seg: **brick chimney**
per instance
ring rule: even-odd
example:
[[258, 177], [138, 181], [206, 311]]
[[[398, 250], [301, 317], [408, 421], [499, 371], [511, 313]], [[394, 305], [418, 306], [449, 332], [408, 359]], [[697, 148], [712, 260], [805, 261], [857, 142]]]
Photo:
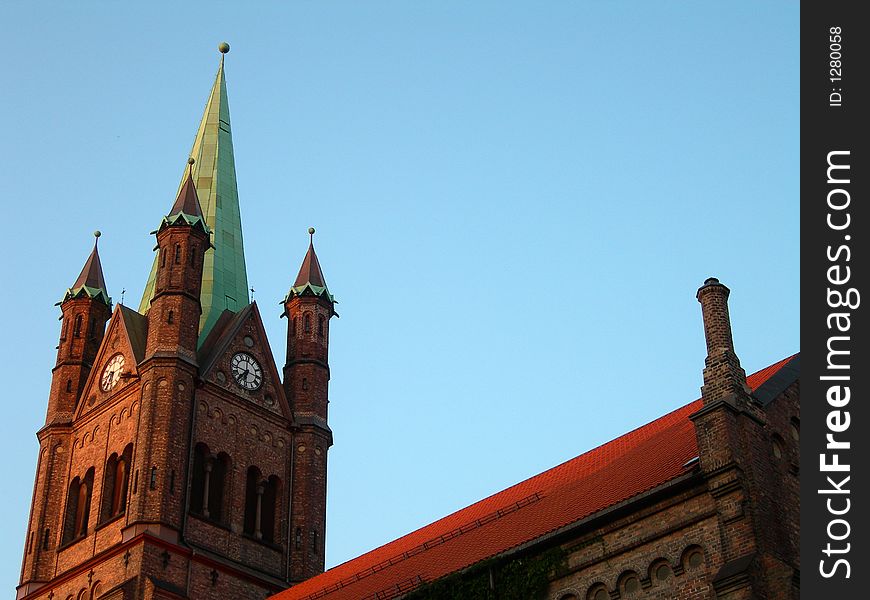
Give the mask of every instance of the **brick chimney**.
[[747, 385], [745, 373], [734, 350], [728, 305], [730, 290], [717, 279], [712, 277], [707, 279], [699, 289], [696, 296], [701, 305], [707, 349], [707, 354], [703, 376], [704, 385], [701, 389], [705, 407], [718, 402], [723, 401], [737, 405], [750, 400], [750, 391]]

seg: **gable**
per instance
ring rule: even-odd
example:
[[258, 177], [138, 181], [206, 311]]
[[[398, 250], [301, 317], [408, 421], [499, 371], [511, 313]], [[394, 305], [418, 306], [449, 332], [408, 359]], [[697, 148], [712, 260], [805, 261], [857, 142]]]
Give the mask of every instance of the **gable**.
[[[236, 314], [226, 311], [221, 315], [200, 350], [198, 358], [201, 379], [274, 414], [282, 416], [290, 421], [291, 415], [282, 384], [256, 303], [251, 303]], [[261, 369], [261, 380], [255, 389], [246, 388], [233, 378], [233, 362], [236, 355], [248, 355], [254, 358]]]
[[[138, 380], [138, 364], [144, 355], [146, 318], [119, 304], [114, 310], [91, 370], [74, 413], [75, 418], [79, 418], [98, 408], [110, 399], [125, 391], [132, 384]], [[102, 379], [106, 374], [108, 368], [120, 371], [116, 382], [106, 391], [101, 384]]]

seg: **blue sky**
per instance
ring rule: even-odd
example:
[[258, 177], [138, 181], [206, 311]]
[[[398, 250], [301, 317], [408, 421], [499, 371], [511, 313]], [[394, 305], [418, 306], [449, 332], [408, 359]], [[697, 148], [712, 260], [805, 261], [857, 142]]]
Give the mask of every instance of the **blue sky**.
[[283, 365], [285, 325], [277, 305], [294, 278], [306, 248], [308, 226], [315, 226], [317, 251], [341, 316], [331, 327], [331, 423], [336, 441], [330, 452], [327, 563], [335, 565], [619, 435], [699, 396], [705, 347], [695, 290], [711, 274], [729, 286], [736, 349], [748, 373], [799, 350], [798, 205], [799, 95], [797, 2], [436, 2], [153, 3], [4, 3], [0, 8], [4, 69], [0, 95], [0, 199], [6, 219], [2, 303], [7, 416], [0, 424], [3, 464], [0, 588], [10, 590], [18, 579], [37, 450], [35, 432], [42, 425], [58, 333], [56, 302], [75, 278], [89, 251], [94, 229], [102, 229], [101, 253], [110, 295], [136, 307], [152, 260], [150, 232], [171, 204], [217, 66], [219, 41], [231, 42], [226, 68], [248, 271], [278, 363]]

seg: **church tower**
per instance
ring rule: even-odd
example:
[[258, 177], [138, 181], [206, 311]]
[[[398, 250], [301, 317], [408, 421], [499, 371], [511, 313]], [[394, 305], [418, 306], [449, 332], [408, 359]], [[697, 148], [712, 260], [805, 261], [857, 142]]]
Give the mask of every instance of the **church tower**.
[[154, 201], [155, 215], [165, 214], [155, 228], [156, 254], [138, 311], [119, 304], [112, 310], [96, 244], [80, 275], [61, 301], [62, 324], [45, 425], [37, 434], [41, 446], [17, 599], [21, 600], [263, 598], [324, 570], [326, 451], [333, 441], [326, 414], [328, 374], [328, 322], [335, 313], [312, 242], [299, 275], [283, 303], [289, 322], [299, 327], [288, 332], [288, 357], [281, 381], [257, 304], [249, 301], [224, 67], [228, 44], [220, 44], [221, 62], [176, 195]]

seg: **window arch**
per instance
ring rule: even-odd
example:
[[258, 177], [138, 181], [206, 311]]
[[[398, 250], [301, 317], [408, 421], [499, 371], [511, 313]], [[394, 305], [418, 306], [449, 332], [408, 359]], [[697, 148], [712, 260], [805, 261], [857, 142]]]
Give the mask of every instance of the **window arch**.
[[69, 486], [65, 517], [63, 543], [67, 543], [87, 535], [91, 496], [94, 477], [94, 467], [90, 467], [84, 477], [75, 477]]
[[785, 451], [784, 449], [785, 447], [784, 440], [777, 434], [773, 434], [771, 442], [772, 446], [771, 450], [773, 455], [777, 459], [782, 459]]
[[648, 573], [649, 579], [657, 583], [666, 581], [673, 576], [673, 572], [667, 560], [662, 558], [652, 562]]
[[196, 260], [197, 247], [196, 245], [192, 245], [190, 249], [189, 256], [189, 264], [194, 267]]
[[211, 454], [208, 446], [203, 443], [198, 443], [195, 447], [194, 457], [192, 490], [190, 504], [190, 511], [217, 522], [224, 522], [226, 518], [225, 509], [228, 489], [227, 480], [231, 462], [228, 454], [222, 452], [215, 456]]
[[66, 383], [66, 392], [72, 392], [72, 379], [68, 379]]
[[73, 331], [73, 336], [77, 338], [81, 336], [82, 319], [82, 315], [80, 314], [75, 316]]
[[597, 584], [592, 587], [587, 594], [587, 600], [609, 600], [610, 598], [609, 592], [608, 592], [606, 587], [602, 584]]
[[640, 592], [641, 588], [640, 578], [639, 578], [638, 574], [633, 571], [629, 571], [624, 573], [620, 576], [618, 588], [623, 596], [631, 596]]
[[175, 250], [174, 263], [176, 264], [180, 264], [181, 260], [181, 247], [180, 243], [175, 245]]
[[311, 314], [306, 312], [303, 316], [303, 329], [304, 333], [311, 333], [312, 329], [311, 318]]
[[318, 335], [322, 338], [325, 334], [325, 319], [323, 315], [319, 315], [318, 318]]
[[279, 502], [280, 486], [280, 479], [274, 474], [267, 479], [263, 477], [260, 470], [254, 466], [250, 466], [247, 472], [246, 485], [244, 523], [244, 533], [259, 539], [269, 542], [275, 542], [276, 510]]
[[800, 422], [797, 417], [793, 417], [790, 421], [790, 434], [792, 438], [795, 442], [799, 442], [800, 434]]
[[161, 263], [160, 261], [160, 266], [161, 268], [165, 267], [166, 259], [166, 247], [161, 247], [159, 253], [160, 251]]
[[131, 465], [133, 445], [128, 444], [120, 456], [116, 453], [112, 454], [107, 461], [105, 470], [101, 510], [101, 520], [106, 521], [122, 514], [126, 511], [129, 485], [130, 465]]
[[684, 569], [689, 570], [693, 570], [701, 567], [704, 563], [704, 552], [700, 546], [695, 545], [687, 548], [684, 552], [681, 559]]

